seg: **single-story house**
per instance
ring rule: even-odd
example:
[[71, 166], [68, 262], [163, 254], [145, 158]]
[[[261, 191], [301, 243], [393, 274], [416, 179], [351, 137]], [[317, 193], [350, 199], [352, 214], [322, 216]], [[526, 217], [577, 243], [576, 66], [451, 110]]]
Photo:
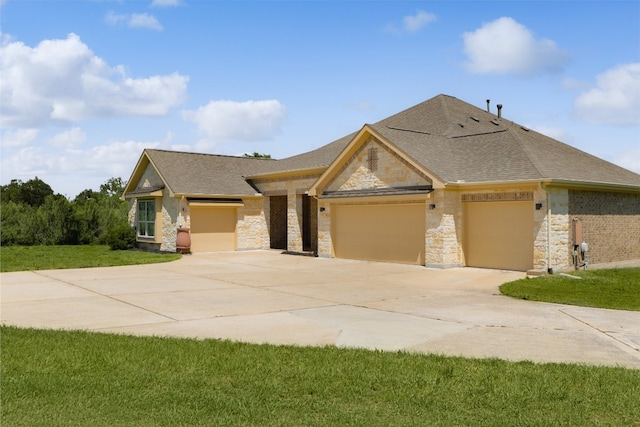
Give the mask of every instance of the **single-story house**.
[[316, 256], [415, 264], [442, 268], [464, 266], [543, 272], [596, 263], [640, 259], [640, 175], [632, 172], [503, 118], [499, 108], [496, 114], [467, 103], [448, 95], [437, 96], [310, 152], [279, 160], [190, 153], [150, 149], [144, 150], [122, 195], [130, 202], [129, 221], [136, 228], [140, 247], [163, 251], [176, 251], [177, 228], [189, 228], [192, 252], [264, 249], [272, 248], [295, 253], [312, 253]]

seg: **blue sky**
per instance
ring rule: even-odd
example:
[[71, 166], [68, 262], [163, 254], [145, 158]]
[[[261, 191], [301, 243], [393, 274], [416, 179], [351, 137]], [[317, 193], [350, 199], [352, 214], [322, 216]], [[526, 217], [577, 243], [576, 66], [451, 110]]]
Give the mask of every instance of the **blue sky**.
[[311, 150], [443, 92], [485, 109], [487, 99], [503, 105], [503, 116], [640, 174], [640, 1], [306, 1], [104, 0], [0, 0], [2, 48], [0, 66], [1, 183], [38, 176], [59, 192], [72, 198], [86, 188], [96, 189], [110, 177], [128, 178], [144, 147], [236, 155], [255, 151], [281, 158]]

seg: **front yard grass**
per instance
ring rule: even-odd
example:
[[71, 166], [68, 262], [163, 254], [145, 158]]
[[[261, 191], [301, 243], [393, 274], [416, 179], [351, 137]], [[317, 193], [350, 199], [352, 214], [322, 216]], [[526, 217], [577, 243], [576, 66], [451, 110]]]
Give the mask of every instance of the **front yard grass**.
[[9, 426], [101, 426], [252, 425], [256, 426], [397, 425], [482, 425], [503, 426], [526, 425], [637, 425], [640, 421], [640, 370], [582, 365], [518, 363], [490, 359], [480, 360], [428, 355], [345, 349], [241, 344], [227, 341], [125, 336], [84, 332], [25, 329], [4, 326], [1, 330], [1, 390], [2, 424]]
[[521, 299], [591, 307], [640, 311], [640, 268], [619, 268], [621, 269], [587, 270], [572, 272], [571, 275], [580, 276], [581, 280], [562, 276], [558, 274], [530, 279], [522, 279], [504, 284], [500, 286], [500, 293]]
[[133, 250], [111, 250], [105, 245], [92, 245], [62, 246], [4, 246], [0, 248], [0, 272], [45, 270], [49, 269], [60, 269], [117, 266], [166, 262], [181, 258], [181, 254], [164, 254]]

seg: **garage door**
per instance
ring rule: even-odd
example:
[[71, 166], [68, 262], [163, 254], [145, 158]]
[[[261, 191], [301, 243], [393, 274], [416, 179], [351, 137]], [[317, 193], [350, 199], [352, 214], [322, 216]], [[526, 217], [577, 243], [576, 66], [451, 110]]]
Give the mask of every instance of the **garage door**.
[[333, 252], [335, 257], [349, 259], [382, 261], [413, 264], [424, 264], [425, 240], [425, 204], [410, 205], [391, 204], [389, 205], [345, 205], [332, 207], [332, 232]]
[[492, 201], [490, 202], [472, 202], [464, 203], [465, 257], [467, 266], [523, 271], [533, 269], [533, 203], [529, 201], [514, 201], [504, 202]]
[[199, 207], [190, 206], [191, 226], [191, 252], [204, 252], [236, 250], [236, 236], [237, 208], [233, 207]]

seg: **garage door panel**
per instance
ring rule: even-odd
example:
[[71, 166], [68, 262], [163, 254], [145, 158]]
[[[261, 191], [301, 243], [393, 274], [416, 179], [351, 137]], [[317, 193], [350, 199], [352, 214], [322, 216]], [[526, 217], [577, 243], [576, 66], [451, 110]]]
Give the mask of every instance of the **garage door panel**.
[[533, 206], [531, 201], [521, 201], [517, 202], [470, 202], [464, 204], [465, 226], [465, 257], [467, 266], [525, 271], [533, 268]]
[[192, 252], [204, 252], [236, 250], [236, 234], [237, 212], [237, 208], [217, 207], [191, 207], [191, 248]]
[[332, 208], [332, 239], [334, 246], [334, 255], [338, 258], [393, 262], [415, 264], [424, 264], [425, 205], [345, 205]]

